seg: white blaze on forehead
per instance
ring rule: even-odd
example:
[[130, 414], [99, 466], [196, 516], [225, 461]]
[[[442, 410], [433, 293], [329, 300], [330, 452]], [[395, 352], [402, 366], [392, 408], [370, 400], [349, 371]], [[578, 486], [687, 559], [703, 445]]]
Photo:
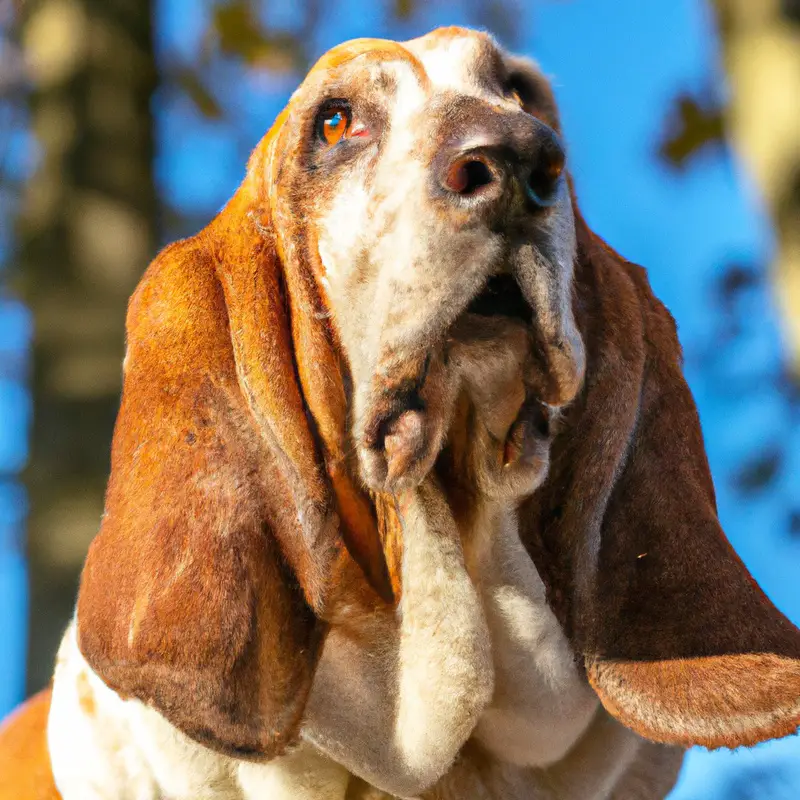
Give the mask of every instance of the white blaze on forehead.
[[413, 118], [424, 108], [429, 96], [412, 64], [408, 62], [394, 61], [384, 67], [385, 73], [392, 76], [395, 82], [395, 90], [389, 113], [389, 139], [384, 158], [391, 158], [389, 151], [405, 150], [407, 152], [413, 150], [416, 139], [419, 134], [412, 122]]
[[433, 88], [437, 90], [451, 90], [464, 94], [481, 96], [486, 94], [486, 87], [479, 84], [474, 68], [487, 44], [487, 38], [479, 35], [466, 33], [462, 36], [452, 36], [440, 37], [432, 43], [431, 38], [427, 36], [405, 42], [404, 46], [420, 61]]

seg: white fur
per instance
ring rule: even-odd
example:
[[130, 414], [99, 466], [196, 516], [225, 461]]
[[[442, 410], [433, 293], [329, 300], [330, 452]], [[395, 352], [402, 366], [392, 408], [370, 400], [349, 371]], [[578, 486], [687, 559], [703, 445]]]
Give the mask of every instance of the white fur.
[[500, 94], [499, 87], [493, 87], [498, 91], [494, 91], [475, 73], [474, 64], [479, 55], [481, 49], [487, 46], [487, 42], [495, 42], [491, 37], [479, 38], [474, 36], [446, 38], [431, 48], [428, 37], [423, 37], [405, 42], [404, 46], [416, 56], [422, 64], [431, 86], [436, 91], [454, 91], [460, 94], [486, 100], [497, 106], [517, 108], [518, 104], [516, 100]]
[[423, 37], [406, 42], [405, 46], [422, 62], [427, 76], [432, 85], [439, 90], [451, 89], [463, 93], [475, 92], [479, 90], [477, 82], [472, 80], [469, 68], [474, 61], [481, 41], [475, 37], [458, 37], [448, 38], [433, 47], [429, 46], [430, 38]]
[[[466, 752], [451, 772], [423, 796], [424, 800], [603, 800], [661, 800], [674, 783], [683, 755], [681, 750], [645, 742], [611, 718], [603, 709], [599, 709], [589, 728], [565, 757], [549, 768], [525, 768], [496, 759], [486, 762], [485, 758], [473, 751]], [[372, 796], [369, 800], [389, 800]]]
[[475, 737], [498, 758], [526, 766], [544, 766], [563, 758], [590, 723], [598, 705], [597, 697], [580, 675], [564, 633], [546, 603], [544, 586], [519, 537], [515, 511], [495, 505], [486, 505], [474, 534], [476, 555], [475, 578], [480, 588], [492, 638], [496, 679], [495, 696], [476, 728]]
[[247, 800], [258, 798], [259, 800], [291, 798], [295, 800], [343, 800], [350, 780], [350, 775], [345, 768], [329, 759], [310, 746], [304, 745], [276, 762], [266, 765], [241, 762], [237, 769], [237, 779], [242, 792], [241, 797]]
[[104, 685], [85, 662], [77, 647], [74, 622], [64, 636], [57, 658], [48, 728], [48, 745], [56, 784], [64, 800], [106, 800], [113, 797], [122, 800], [159, 800], [161, 791], [134, 739], [124, 701]]
[[493, 678], [489, 634], [477, 592], [465, 569], [459, 533], [441, 492], [429, 481], [413, 492], [404, 521], [403, 593], [396, 618], [386, 619], [372, 634], [356, 640], [332, 630], [317, 671], [307, 711], [304, 737], [368, 782], [395, 795], [414, 796], [430, 786], [448, 769], [492, 696]]

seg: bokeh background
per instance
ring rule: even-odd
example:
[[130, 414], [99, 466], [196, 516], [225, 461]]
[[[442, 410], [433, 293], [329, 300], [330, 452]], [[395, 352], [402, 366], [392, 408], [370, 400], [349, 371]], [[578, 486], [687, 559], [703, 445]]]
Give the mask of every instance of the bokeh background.
[[[79, 567], [99, 521], [120, 384], [126, 298], [158, 247], [205, 224], [242, 179], [246, 158], [315, 57], [342, 40], [359, 36], [411, 37], [443, 23], [489, 28], [509, 47], [534, 56], [555, 82], [580, 203], [591, 225], [628, 258], [648, 266], [654, 288], [676, 317], [686, 354], [686, 373], [698, 401], [725, 529], [750, 569], [780, 609], [800, 624], [800, 74], [800, 0], [341, 0], [0, 0], [0, 715], [49, 680], [58, 639], [71, 613]], [[692, 751], [673, 797], [677, 800], [728, 798], [774, 800], [800, 797], [800, 740], [793, 738], [734, 753]]]

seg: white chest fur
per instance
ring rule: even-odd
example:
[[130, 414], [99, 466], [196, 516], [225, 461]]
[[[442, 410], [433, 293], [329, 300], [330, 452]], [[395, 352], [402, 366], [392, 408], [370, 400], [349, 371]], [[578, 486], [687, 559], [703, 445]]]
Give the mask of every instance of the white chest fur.
[[490, 632], [495, 673], [495, 692], [491, 703], [481, 717], [474, 735], [488, 750], [502, 760], [524, 766], [544, 766], [560, 760], [588, 726], [598, 706], [597, 697], [579, 673], [566, 637], [546, 602], [544, 584], [519, 538], [516, 512], [506, 506], [485, 504], [481, 510], [467, 547], [468, 569], [479, 589]]

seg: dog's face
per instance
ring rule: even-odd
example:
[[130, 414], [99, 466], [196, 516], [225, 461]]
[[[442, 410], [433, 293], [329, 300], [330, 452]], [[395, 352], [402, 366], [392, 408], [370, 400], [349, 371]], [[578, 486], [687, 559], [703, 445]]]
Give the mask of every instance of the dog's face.
[[[357, 41], [332, 50], [316, 65], [293, 98], [270, 160], [273, 214], [285, 254], [303, 257], [312, 265], [350, 369], [353, 430], [362, 474], [373, 489], [395, 489], [415, 484], [428, 472], [441, 448], [464, 376], [453, 366], [453, 350], [476, 333], [488, 316], [524, 323], [529, 334], [527, 346], [512, 345], [524, 383], [514, 415], [523, 420], [570, 401], [582, 383], [584, 352], [571, 312], [571, 285], [575, 238], [570, 196], [564, 173], [565, 156], [547, 83], [530, 63], [505, 55], [488, 35], [460, 29], [446, 29], [406, 43]], [[501, 462], [514, 447], [515, 432], [497, 432], [496, 448]], [[502, 343], [506, 330], [514, 340], [522, 326], [502, 325], [489, 322], [490, 335]]]
[[[800, 719], [800, 634], [761, 594], [721, 534], [697, 413], [681, 371], [681, 353], [672, 319], [652, 294], [644, 271], [624, 261], [587, 228], [566, 183], [557, 115], [547, 84], [531, 65], [505, 55], [483, 34], [448, 28], [407, 44], [364, 39], [333, 49], [316, 65], [253, 155], [245, 181], [225, 208], [200, 234], [167, 247], [148, 269], [129, 305], [123, 396], [115, 430], [106, 512], [83, 571], [78, 607], [80, 649], [93, 669], [120, 694], [145, 700], [191, 737], [231, 755], [262, 758], [281, 754], [298, 734], [325, 635], [345, 618], [354, 626], [382, 611], [423, 641], [416, 653], [444, 654], [448, 666], [415, 672], [425, 683], [436, 674], [455, 684], [450, 655], [461, 647], [467, 672], [482, 676], [490, 643], [483, 612], [424, 575], [447, 535], [452, 559], [435, 570], [471, 598], [474, 589], [458, 544], [472, 500], [516, 506], [520, 540], [533, 559], [589, 679], [609, 712], [645, 737], [678, 745], [736, 746], [794, 732]], [[427, 732], [418, 752], [426, 757], [444, 729], [466, 731], [484, 693], [467, 687], [469, 698], [443, 711]], [[385, 676], [420, 659], [393, 658], [383, 646]], [[548, 412], [569, 403], [554, 437], [547, 430]], [[422, 698], [414, 688], [383, 693], [394, 697]], [[435, 644], [415, 623], [432, 620]], [[435, 592], [429, 605], [409, 585]], [[453, 638], [445, 642], [436, 620], [446, 621]], [[396, 493], [365, 492], [356, 469], [371, 487]]]

